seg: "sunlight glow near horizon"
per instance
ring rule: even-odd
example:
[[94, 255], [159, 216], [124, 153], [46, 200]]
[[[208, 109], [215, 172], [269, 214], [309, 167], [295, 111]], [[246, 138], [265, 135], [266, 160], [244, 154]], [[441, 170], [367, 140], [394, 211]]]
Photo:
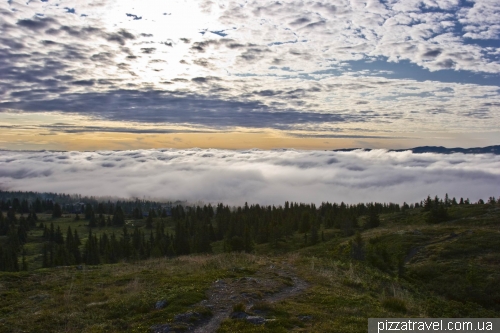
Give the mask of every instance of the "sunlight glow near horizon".
[[500, 7], [495, 0], [478, 0], [464, 4], [458, 1], [423, 2], [419, 0], [383, 2], [377, 0], [356, 2], [338, 0], [333, 2], [201, 1], [68, 1], [24, 2], [14, 0], [0, 3], [0, 71], [0, 125], [4, 129], [0, 136], [0, 149], [99, 149], [99, 140], [103, 148], [115, 149], [165, 147], [263, 148], [327, 149], [345, 147], [403, 148], [421, 145], [482, 146], [498, 144], [500, 121], [500, 33], [497, 23], [500, 19]]

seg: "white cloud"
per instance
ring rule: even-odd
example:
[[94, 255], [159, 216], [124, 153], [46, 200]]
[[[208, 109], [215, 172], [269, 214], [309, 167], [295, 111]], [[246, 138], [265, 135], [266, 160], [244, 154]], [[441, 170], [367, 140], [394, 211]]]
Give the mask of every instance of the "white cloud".
[[[376, 129], [388, 132], [407, 132], [452, 130], [463, 133], [480, 130], [490, 131], [500, 127], [500, 96], [497, 85], [462, 84], [461, 77], [450, 83], [405, 79], [385, 79], [377, 68], [349, 69], [348, 61], [381, 59], [396, 62], [407, 61], [433, 71], [445, 69], [471, 71], [462, 76], [466, 82], [471, 72], [499, 74], [498, 48], [466, 43], [471, 38], [490, 38], [498, 42], [500, 10], [496, 0], [478, 0], [461, 7], [459, 0], [351, 1], [199, 1], [141, 1], [107, 0], [95, 2], [70, 0], [66, 1], [51, 0], [47, 2], [11, 0], [0, 3], [0, 73], [0, 110], [33, 111], [57, 111], [77, 113], [103, 119], [194, 126], [245, 128], [248, 116], [254, 120], [246, 128], [285, 128], [278, 122], [246, 112], [235, 112], [234, 101], [255, 105], [266, 114], [294, 112], [311, 113], [311, 117], [293, 116], [294, 124], [286, 129], [323, 132], [342, 123], [348, 131], [351, 121], [361, 132]], [[214, 103], [214, 112], [209, 112], [193, 103], [187, 108], [172, 108], [159, 94], [184, 98], [189, 105], [195, 94], [209, 109], [208, 96]], [[328, 114], [324, 121], [308, 121], [318, 114]], [[362, 113], [373, 110], [373, 116]], [[337, 115], [343, 121], [332, 121]]]
[[303, 202], [342, 201], [352, 203], [373, 201], [402, 203], [419, 201], [428, 195], [467, 197], [474, 201], [500, 195], [500, 156], [496, 155], [432, 154], [414, 154], [410, 152], [390, 152], [383, 150], [343, 152], [280, 150], [267, 151], [257, 150], [240, 151], [191, 149], [187, 150], [156, 150], [77, 152], [23, 152], [3, 151], [0, 155], [0, 185], [2, 189], [33, 191], [44, 191], [103, 196], [142, 197], [178, 200], [221, 202], [229, 204], [255, 203], [268, 204], [283, 204], [285, 200]]

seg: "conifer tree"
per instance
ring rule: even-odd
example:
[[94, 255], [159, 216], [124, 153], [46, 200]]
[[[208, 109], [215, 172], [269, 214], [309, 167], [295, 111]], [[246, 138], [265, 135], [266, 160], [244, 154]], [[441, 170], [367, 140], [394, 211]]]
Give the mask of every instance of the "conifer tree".
[[351, 245], [351, 256], [353, 259], [360, 260], [364, 260], [364, 243], [360, 232], [356, 230], [355, 239], [350, 243]]
[[121, 207], [117, 205], [116, 209], [113, 216], [113, 225], [116, 226], [123, 226], [125, 223], [125, 216], [123, 211]]
[[85, 207], [85, 219], [89, 221], [94, 214], [93, 208], [91, 204], [89, 203], [87, 203]]
[[99, 252], [96, 238], [94, 236], [91, 229], [90, 228], [88, 237], [86, 242], [84, 246], [83, 257], [83, 261], [88, 265], [96, 265], [100, 263], [99, 256]]
[[302, 214], [302, 216], [299, 227], [299, 232], [304, 234], [304, 238], [306, 243], [307, 243], [307, 234], [309, 231], [311, 227], [310, 218], [311, 220], [309, 211], [304, 211]]
[[97, 220], [94, 213], [93, 214], [93, 210], [90, 214], [89, 221], [89, 228], [93, 228], [97, 227]]
[[153, 227], [153, 218], [151, 214], [149, 214], [146, 220], [145, 228], [146, 227], [148, 229], [152, 229]]
[[54, 208], [52, 213], [52, 217], [55, 218], [60, 218], [62, 215], [62, 211], [61, 207], [57, 202], [54, 206]]
[[55, 236], [55, 231], [54, 224], [51, 222], [49, 233], [49, 240], [50, 242], [54, 242]]
[[130, 237], [128, 233], [128, 230], [126, 226], [124, 226], [123, 229], [123, 234], [121, 240], [121, 254], [123, 258], [129, 259], [132, 254], [132, 251]]
[[105, 227], [106, 225], [106, 221], [104, 215], [101, 213], [99, 213], [98, 222], [98, 227], [101, 228]]
[[311, 226], [311, 244], [313, 245], [318, 243], [319, 237], [318, 230], [316, 224], [313, 224], [312, 228]]
[[75, 228], [75, 233], [73, 234], [70, 227], [68, 227], [65, 243], [69, 258], [69, 264], [80, 264], [81, 262], [81, 254], [79, 248], [80, 241], [78, 238], [78, 233], [77, 235], [76, 230]]
[[365, 228], [369, 229], [378, 227], [380, 224], [380, 220], [379, 215], [377, 211], [377, 209], [374, 204], [371, 204], [369, 207], [369, 214], [368, 219], [365, 225]]
[[48, 248], [48, 244], [44, 244], [42, 250], [42, 267], [45, 268], [50, 267], [49, 256], [49, 252], [48, 254], [49, 249]]
[[54, 234], [53, 241], [57, 244], [64, 244], [64, 240], [63, 237], [62, 232], [59, 226], [57, 226], [57, 228]]
[[188, 254], [190, 253], [189, 236], [188, 232], [185, 225], [187, 221], [186, 220], [183, 224], [180, 220], [176, 223], [175, 234], [175, 240], [174, 247], [177, 255], [183, 255]]

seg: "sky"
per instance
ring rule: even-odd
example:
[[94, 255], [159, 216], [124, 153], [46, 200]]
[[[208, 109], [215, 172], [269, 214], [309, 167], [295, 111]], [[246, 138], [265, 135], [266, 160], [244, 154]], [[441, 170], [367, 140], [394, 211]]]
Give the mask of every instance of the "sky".
[[500, 7], [498, 0], [431, 0], [379, 1], [375, 0], [281, 1], [153, 1], [101, 0], [97, 1], [29, 0], [0, 0], [0, 149], [83, 151], [169, 148], [184, 149], [288, 149], [319, 150], [339, 148], [406, 148], [425, 145], [472, 147], [498, 144], [500, 136]]

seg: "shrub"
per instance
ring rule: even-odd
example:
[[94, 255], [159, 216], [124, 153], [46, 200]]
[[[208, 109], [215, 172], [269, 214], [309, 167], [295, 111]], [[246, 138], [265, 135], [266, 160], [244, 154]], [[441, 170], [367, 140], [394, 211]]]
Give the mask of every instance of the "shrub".
[[384, 299], [382, 303], [383, 307], [391, 311], [396, 312], [402, 313], [406, 313], [407, 311], [406, 305], [404, 301], [398, 298], [394, 297], [389, 297], [385, 299]]

